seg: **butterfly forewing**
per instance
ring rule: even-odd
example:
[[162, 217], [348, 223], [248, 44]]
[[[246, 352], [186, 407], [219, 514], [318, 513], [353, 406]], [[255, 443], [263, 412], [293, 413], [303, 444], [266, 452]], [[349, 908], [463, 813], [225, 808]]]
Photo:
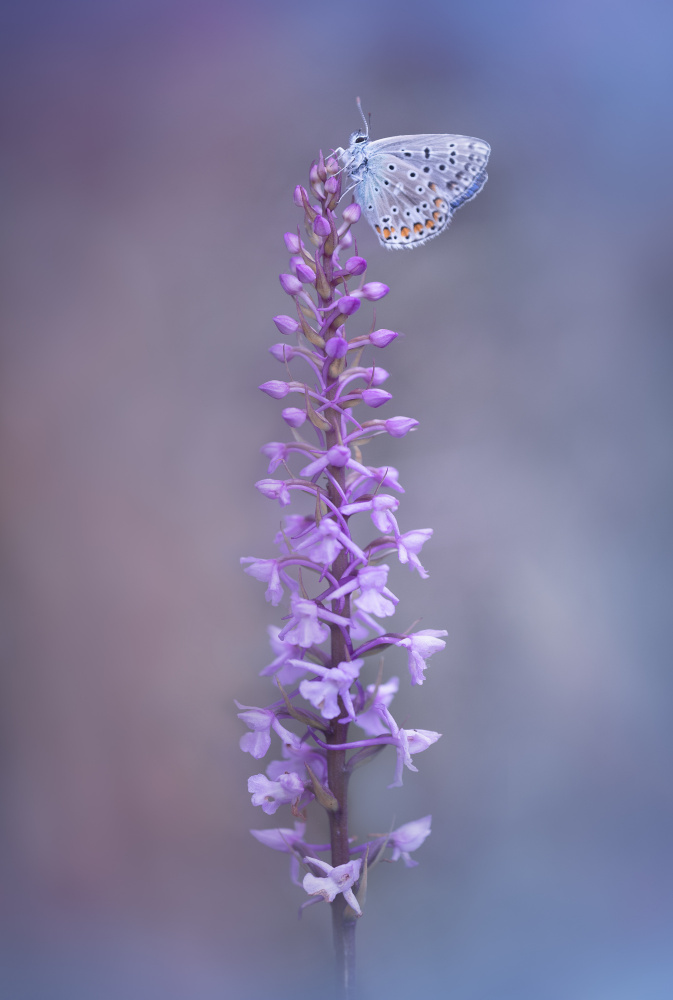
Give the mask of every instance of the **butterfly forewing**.
[[383, 245], [390, 248], [411, 247], [420, 245], [446, 229], [455, 210], [478, 193], [486, 182], [486, 168], [490, 147], [482, 140], [465, 136], [434, 134], [402, 136], [367, 142], [365, 148], [357, 148], [357, 156], [346, 160], [346, 168], [357, 183], [356, 198]]

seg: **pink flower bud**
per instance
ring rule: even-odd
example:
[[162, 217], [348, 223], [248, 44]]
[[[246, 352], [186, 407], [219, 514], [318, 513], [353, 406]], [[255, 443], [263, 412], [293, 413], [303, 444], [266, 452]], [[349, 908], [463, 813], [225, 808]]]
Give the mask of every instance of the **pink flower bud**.
[[389, 291], [389, 287], [383, 283], [375, 281], [364, 284], [360, 290], [360, 295], [368, 300], [373, 301], [383, 298]]
[[344, 357], [348, 351], [348, 342], [343, 336], [334, 336], [325, 343], [325, 353], [332, 359]]
[[381, 348], [386, 346], [400, 335], [393, 331], [385, 329], [379, 329], [381, 330], [373, 331], [369, 336], [369, 342], [374, 346]]
[[288, 361], [292, 359], [296, 353], [293, 347], [287, 344], [282, 343], [278, 343], [273, 345], [268, 349], [270, 354], [279, 361], [282, 362]]
[[315, 271], [302, 261], [296, 262], [296, 274], [300, 281], [306, 283], [313, 283], [315, 280]]
[[351, 315], [360, 308], [360, 302], [358, 298], [353, 296], [343, 296], [338, 302], [338, 311], [344, 315]]
[[287, 382], [278, 380], [269, 380], [259, 386], [259, 389], [273, 398], [284, 398], [289, 393], [290, 388]]
[[288, 252], [295, 254], [299, 253], [301, 248], [301, 242], [296, 233], [288, 232], [284, 234], [284, 241]]
[[282, 287], [285, 292], [290, 295], [295, 295], [302, 291], [302, 285], [300, 280], [295, 275], [287, 274], [280, 274], [279, 279]]
[[366, 369], [366, 376], [371, 385], [378, 386], [380, 385], [390, 377], [389, 372], [379, 366], [373, 366], [373, 367]]
[[278, 315], [272, 319], [280, 333], [284, 335], [289, 335], [297, 332], [302, 328], [298, 322], [298, 321], [287, 315]]
[[394, 437], [402, 437], [418, 426], [419, 421], [415, 419], [401, 416], [396, 416], [385, 421], [385, 427], [388, 433]]
[[369, 388], [362, 391], [362, 399], [369, 407], [376, 408], [384, 404], [392, 398], [392, 394], [384, 390], [377, 388]]
[[329, 460], [329, 464], [338, 467], [344, 467], [351, 458], [350, 447], [343, 445], [334, 445], [327, 453], [327, 457]]
[[318, 236], [323, 237], [329, 236], [331, 230], [330, 225], [327, 219], [321, 215], [317, 215], [314, 221], [313, 226], [314, 233]]
[[355, 202], [345, 207], [343, 214], [344, 221], [350, 224], [354, 224], [357, 223], [361, 215], [361, 207]]
[[305, 190], [300, 184], [295, 187], [293, 198], [294, 202], [297, 207], [303, 207], [303, 203], [302, 194], [307, 198], [307, 194]]
[[294, 407], [290, 407], [282, 410], [282, 417], [290, 427], [299, 427], [306, 421], [307, 415], [304, 410]]
[[367, 262], [363, 257], [357, 256], [352, 256], [345, 262], [344, 269], [351, 275], [357, 276], [363, 273], [367, 267]]

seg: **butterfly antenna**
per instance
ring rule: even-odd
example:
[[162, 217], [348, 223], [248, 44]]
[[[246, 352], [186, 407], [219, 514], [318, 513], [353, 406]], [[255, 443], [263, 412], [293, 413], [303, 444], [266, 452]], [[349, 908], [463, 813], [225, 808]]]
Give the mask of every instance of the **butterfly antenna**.
[[361, 101], [360, 97], [357, 97], [356, 100], [357, 105], [365, 126], [365, 130], [367, 138], [369, 137], [369, 124], [367, 118], [364, 113], [361, 105]]

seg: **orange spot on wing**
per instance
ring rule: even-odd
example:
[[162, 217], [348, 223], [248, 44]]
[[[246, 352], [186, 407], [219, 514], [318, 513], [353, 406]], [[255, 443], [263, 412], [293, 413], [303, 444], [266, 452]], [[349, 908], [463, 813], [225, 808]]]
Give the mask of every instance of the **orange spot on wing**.
[[431, 229], [435, 229], [435, 224], [433, 220], [426, 219], [425, 222], [425, 226]]
[[391, 234], [390, 228], [386, 227], [383, 230], [383, 235], [385, 239], [389, 239]]
[[433, 218], [437, 221], [439, 221], [441, 218], [441, 214], [439, 211], [435, 211], [433, 214]]
[[414, 224], [414, 232], [418, 233], [422, 231], [424, 227], [422, 223], [418, 222]]
[[405, 238], [407, 238], [410, 234], [410, 229], [406, 226], [401, 228], [401, 235]]
[[375, 229], [376, 231], [379, 236], [381, 235], [381, 230], [379, 226], [377, 225], [376, 224]]
[[441, 207], [443, 202], [443, 199], [439, 198], [435, 198], [433, 203], [434, 203], [437, 208]]
[[437, 190], [437, 186], [434, 182], [430, 182], [428, 186], [430, 190], [435, 191]]

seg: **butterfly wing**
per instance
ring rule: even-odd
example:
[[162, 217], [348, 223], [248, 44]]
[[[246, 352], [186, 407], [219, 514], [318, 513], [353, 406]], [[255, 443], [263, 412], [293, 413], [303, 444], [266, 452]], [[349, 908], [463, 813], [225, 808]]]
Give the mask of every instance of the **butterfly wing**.
[[433, 135], [400, 136], [369, 142], [356, 191], [356, 197], [368, 220], [375, 230], [382, 245], [391, 248], [420, 246], [447, 228], [456, 209], [478, 193], [487, 181], [486, 167], [491, 147], [485, 142], [471, 136]]

